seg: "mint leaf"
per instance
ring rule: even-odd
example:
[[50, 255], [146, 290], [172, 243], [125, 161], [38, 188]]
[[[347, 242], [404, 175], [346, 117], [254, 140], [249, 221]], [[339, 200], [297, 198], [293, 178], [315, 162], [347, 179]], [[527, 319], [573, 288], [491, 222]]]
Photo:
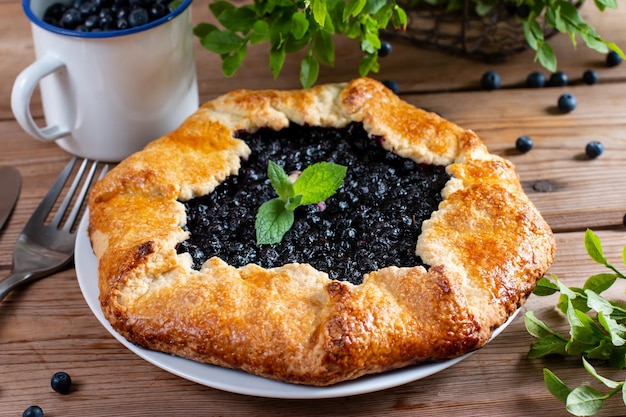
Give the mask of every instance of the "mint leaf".
[[546, 296], [551, 295], [559, 291], [559, 286], [553, 283], [547, 277], [542, 277], [537, 283], [536, 287], [533, 291], [534, 294], [540, 296]]
[[327, 162], [320, 162], [307, 167], [301, 174], [293, 185], [294, 193], [302, 195], [302, 200], [301, 204], [316, 204], [332, 196], [342, 184], [347, 170], [346, 167]]
[[581, 386], [576, 388], [568, 395], [566, 403], [567, 411], [576, 416], [589, 416], [597, 413], [602, 407], [606, 398], [606, 397], [597, 390], [588, 386]]
[[294, 221], [294, 215], [293, 211], [289, 210], [285, 207], [285, 203], [281, 198], [277, 198], [268, 201], [261, 205], [257, 214], [255, 223], [257, 244], [271, 244], [280, 242], [285, 234], [291, 227]]
[[524, 315], [525, 326], [529, 334], [537, 338], [544, 338], [555, 334], [545, 323], [537, 318], [536, 317], [533, 311], [529, 311]]
[[257, 244], [270, 244], [279, 243], [294, 223], [294, 212], [299, 206], [307, 204], [316, 204], [327, 199], [334, 194], [343, 182], [347, 169], [343, 166], [327, 162], [321, 162], [305, 168], [296, 181], [292, 184], [290, 179], [282, 167], [270, 160], [268, 166], [268, 175], [270, 183], [278, 195], [278, 197], [263, 203], [258, 210], [255, 223]]
[[290, 197], [294, 196], [294, 190], [290, 180], [288, 176], [285, 172], [282, 167], [272, 161], [269, 161], [268, 166], [268, 175], [271, 184], [274, 189], [280, 198], [285, 201]]
[[200, 40], [201, 44], [207, 49], [218, 54], [227, 54], [237, 50], [245, 45], [245, 40], [238, 35], [228, 30], [219, 31], [218, 29], [210, 32]]
[[611, 287], [615, 282], [617, 278], [617, 274], [604, 273], [600, 273], [602, 274], [597, 274], [590, 277], [586, 280], [583, 286], [583, 289], [592, 291], [599, 294]]
[[588, 228], [586, 232], [585, 231], [584, 242], [585, 248], [589, 256], [596, 262], [603, 265], [607, 265], [607, 261], [603, 253], [603, 249], [601, 245], [599, 237], [593, 232]]
[[544, 375], [544, 382], [546, 386], [552, 395], [556, 398], [565, 403], [569, 394], [573, 391], [566, 385], [553, 373], [548, 369], [544, 369], [543, 371]]
[[301, 62], [300, 76], [299, 76], [301, 84], [306, 88], [310, 87], [314, 84], [318, 77], [320, 68], [319, 61], [312, 55], [307, 55]]

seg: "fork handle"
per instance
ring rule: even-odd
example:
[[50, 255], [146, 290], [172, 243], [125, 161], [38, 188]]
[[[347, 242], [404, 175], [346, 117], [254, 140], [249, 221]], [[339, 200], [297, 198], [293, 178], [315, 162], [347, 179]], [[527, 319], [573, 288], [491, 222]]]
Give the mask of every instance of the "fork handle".
[[18, 286], [22, 284], [31, 280], [39, 277], [37, 273], [32, 271], [30, 272], [14, 272], [9, 275], [0, 281], [0, 302], [11, 291]]

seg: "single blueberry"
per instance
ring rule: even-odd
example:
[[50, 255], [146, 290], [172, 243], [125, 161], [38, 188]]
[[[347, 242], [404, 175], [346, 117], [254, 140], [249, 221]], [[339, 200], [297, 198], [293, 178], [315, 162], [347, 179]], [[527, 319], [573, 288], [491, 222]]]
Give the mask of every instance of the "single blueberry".
[[44, 20], [47, 18], [52, 18], [56, 20], [60, 20], [67, 9], [68, 7], [65, 5], [61, 3], [53, 3], [53, 4], [49, 6], [46, 10], [44, 14]]
[[116, 14], [117, 19], [123, 19], [128, 20], [129, 16], [130, 16], [131, 10], [129, 7], [121, 7], [117, 9]]
[[113, 5], [113, 1], [111, 0], [92, 0], [97, 6], [98, 8], [102, 10], [104, 9], [108, 9]]
[[82, 4], [90, 0], [74, 0], [72, 3], [72, 7], [78, 9], [80, 8]]
[[548, 83], [549, 86], [554, 87], [566, 86], [569, 82], [569, 78], [565, 72], [561, 71], [557, 71], [551, 75], [549, 80]]
[[150, 3], [146, 0], [128, 0], [128, 4], [129, 4], [131, 8], [144, 8]]
[[385, 57], [389, 55], [392, 51], [393, 49], [392, 44], [387, 41], [383, 41], [382, 40], [380, 49], [378, 51], [378, 56], [381, 57]]
[[572, 111], [576, 108], [577, 101], [574, 95], [568, 93], [564, 93], [559, 97], [557, 105], [559, 110], [563, 113], [568, 113]]
[[103, 7], [105, 8], [100, 8], [99, 11], [98, 15], [100, 18], [108, 16], [112, 18], [114, 17], [113, 13], [110, 7]]
[[110, 30], [114, 28], [115, 26], [113, 17], [109, 15], [106, 15], [99, 18], [99, 27], [103, 29], [104, 30]]
[[22, 417], [43, 417], [43, 411], [40, 406], [33, 405], [31, 406], [30, 406], [23, 412]]
[[91, 1], [87, 1], [80, 6], [79, 10], [82, 16], [85, 17], [96, 14], [98, 13], [98, 9], [95, 3]]
[[155, 3], [151, 5], [150, 6], [149, 13], [151, 18], [155, 20], [165, 16], [169, 13], [168, 7], [161, 3]]
[[[99, 23], [99, 19], [100, 20], [98, 16], [94, 14], [86, 18], [83, 25], [87, 30], [94, 29], [92, 28], [98, 27]], [[78, 30], [78, 28], [75, 29]]]
[[610, 67], [614, 67], [619, 65], [622, 61], [622, 57], [615, 51], [611, 51], [607, 54], [606, 59], [606, 65]]
[[499, 75], [497, 72], [490, 70], [483, 74], [481, 81], [481, 85], [484, 90], [495, 90], [500, 88], [501, 84], [501, 80]]
[[539, 88], [544, 87], [546, 83], [546, 79], [543, 73], [537, 71], [529, 74], [527, 77], [526, 83], [528, 87], [533, 88]]
[[599, 79], [598, 76], [597, 72], [591, 69], [587, 69], [583, 74], [583, 81], [585, 84], [592, 85], [597, 83]]
[[61, 20], [61, 24], [63, 28], [72, 29], [76, 28], [79, 25], [83, 23], [81, 14], [78, 10], [74, 8], [70, 8], [64, 13]]
[[594, 159], [598, 157], [604, 152], [604, 148], [601, 142], [597, 141], [592, 141], [586, 144], [585, 151], [586, 155], [591, 159]]
[[528, 136], [525, 135], [518, 137], [515, 143], [515, 146], [518, 151], [522, 153], [525, 153], [531, 150], [533, 146], [533, 142], [531, 138]]
[[72, 382], [71, 378], [69, 374], [61, 371], [62, 372], [57, 372], [52, 376], [51, 381], [51, 387], [54, 391], [62, 394], [66, 394], [70, 392]]
[[397, 94], [399, 93], [399, 84], [396, 82], [392, 80], [383, 80], [382, 83], [384, 85], [394, 93]]
[[131, 27], [136, 27], [141, 26], [149, 22], [149, 16], [147, 10], [143, 8], [137, 8], [132, 11], [129, 16], [128, 21]]

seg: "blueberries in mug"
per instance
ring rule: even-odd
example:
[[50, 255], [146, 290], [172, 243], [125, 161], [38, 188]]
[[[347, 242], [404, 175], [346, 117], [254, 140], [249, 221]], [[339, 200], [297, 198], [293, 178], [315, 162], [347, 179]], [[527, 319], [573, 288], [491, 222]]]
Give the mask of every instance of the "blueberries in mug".
[[79, 9], [78, 9], [83, 17], [92, 16], [90, 15], [95, 15], [98, 11], [96, 4], [90, 1], [89, 1], [82, 4]]
[[124, 18], [117, 19], [115, 28], [118, 30], [128, 29], [130, 26], [127, 19], [125, 18]]
[[96, 15], [91, 15], [85, 19], [83, 26], [88, 30], [98, 27], [99, 23], [99, 17]]
[[69, 29], [74, 29], [80, 25], [84, 22], [83, 18], [81, 15], [79, 10], [74, 8], [70, 8], [64, 13], [61, 19], [60, 23], [61, 27]]
[[74, 0], [70, 6], [60, 3], [54, 3], [47, 8], [44, 14], [43, 19], [46, 23], [69, 30], [97, 32], [121, 30], [142, 26], [148, 23], [166, 16], [170, 11], [168, 6], [171, 0]]
[[128, 21], [129, 21], [131, 27], [136, 27], [141, 26], [149, 22], [149, 16], [147, 10], [143, 8], [137, 8], [130, 13]]
[[67, 6], [61, 3], [55, 3], [49, 6], [44, 15], [43, 20], [48, 23], [55, 24], [51, 21], [57, 22], [60, 21], [63, 15], [68, 8]]
[[149, 12], [151, 19], [158, 19], [166, 15], [167, 15], [168, 11], [167, 7], [164, 4], [160, 3], [155, 3], [150, 6], [149, 11]]

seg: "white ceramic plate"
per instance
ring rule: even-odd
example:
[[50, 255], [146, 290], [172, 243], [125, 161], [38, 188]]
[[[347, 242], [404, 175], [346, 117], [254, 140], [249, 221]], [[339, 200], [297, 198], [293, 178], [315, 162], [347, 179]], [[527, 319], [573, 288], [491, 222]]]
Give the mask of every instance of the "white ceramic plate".
[[[98, 299], [99, 292], [97, 282], [97, 263], [87, 236], [87, 213], [82, 220], [79, 227], [75, 251], [75, 263], [77, 276], [82, 293], [89, 306], [97, 318], [106, 329], [127, 348], [145, 360], [168, 372], [202, 385], [230, 392], [260, 397], [294, 399], [312, 399], [340, 397], [373, 392], [397, 386], [424, 378], [439, 372], [469, 357], [470, 353], [454, 359], [430, 364], [419, 365], [379, 374], [368, 376], [326, 387], [317, 387], [297, 385], [279, 382], [265, 378], [251, 375], [243, 372], [200, 363], [166, 354], [141, 348], [129, 342], [112, 328], [101, 311]], [[506, 323], [495, 331], [492, 339], [505, 329], [518, 313], [516, 312]]]

